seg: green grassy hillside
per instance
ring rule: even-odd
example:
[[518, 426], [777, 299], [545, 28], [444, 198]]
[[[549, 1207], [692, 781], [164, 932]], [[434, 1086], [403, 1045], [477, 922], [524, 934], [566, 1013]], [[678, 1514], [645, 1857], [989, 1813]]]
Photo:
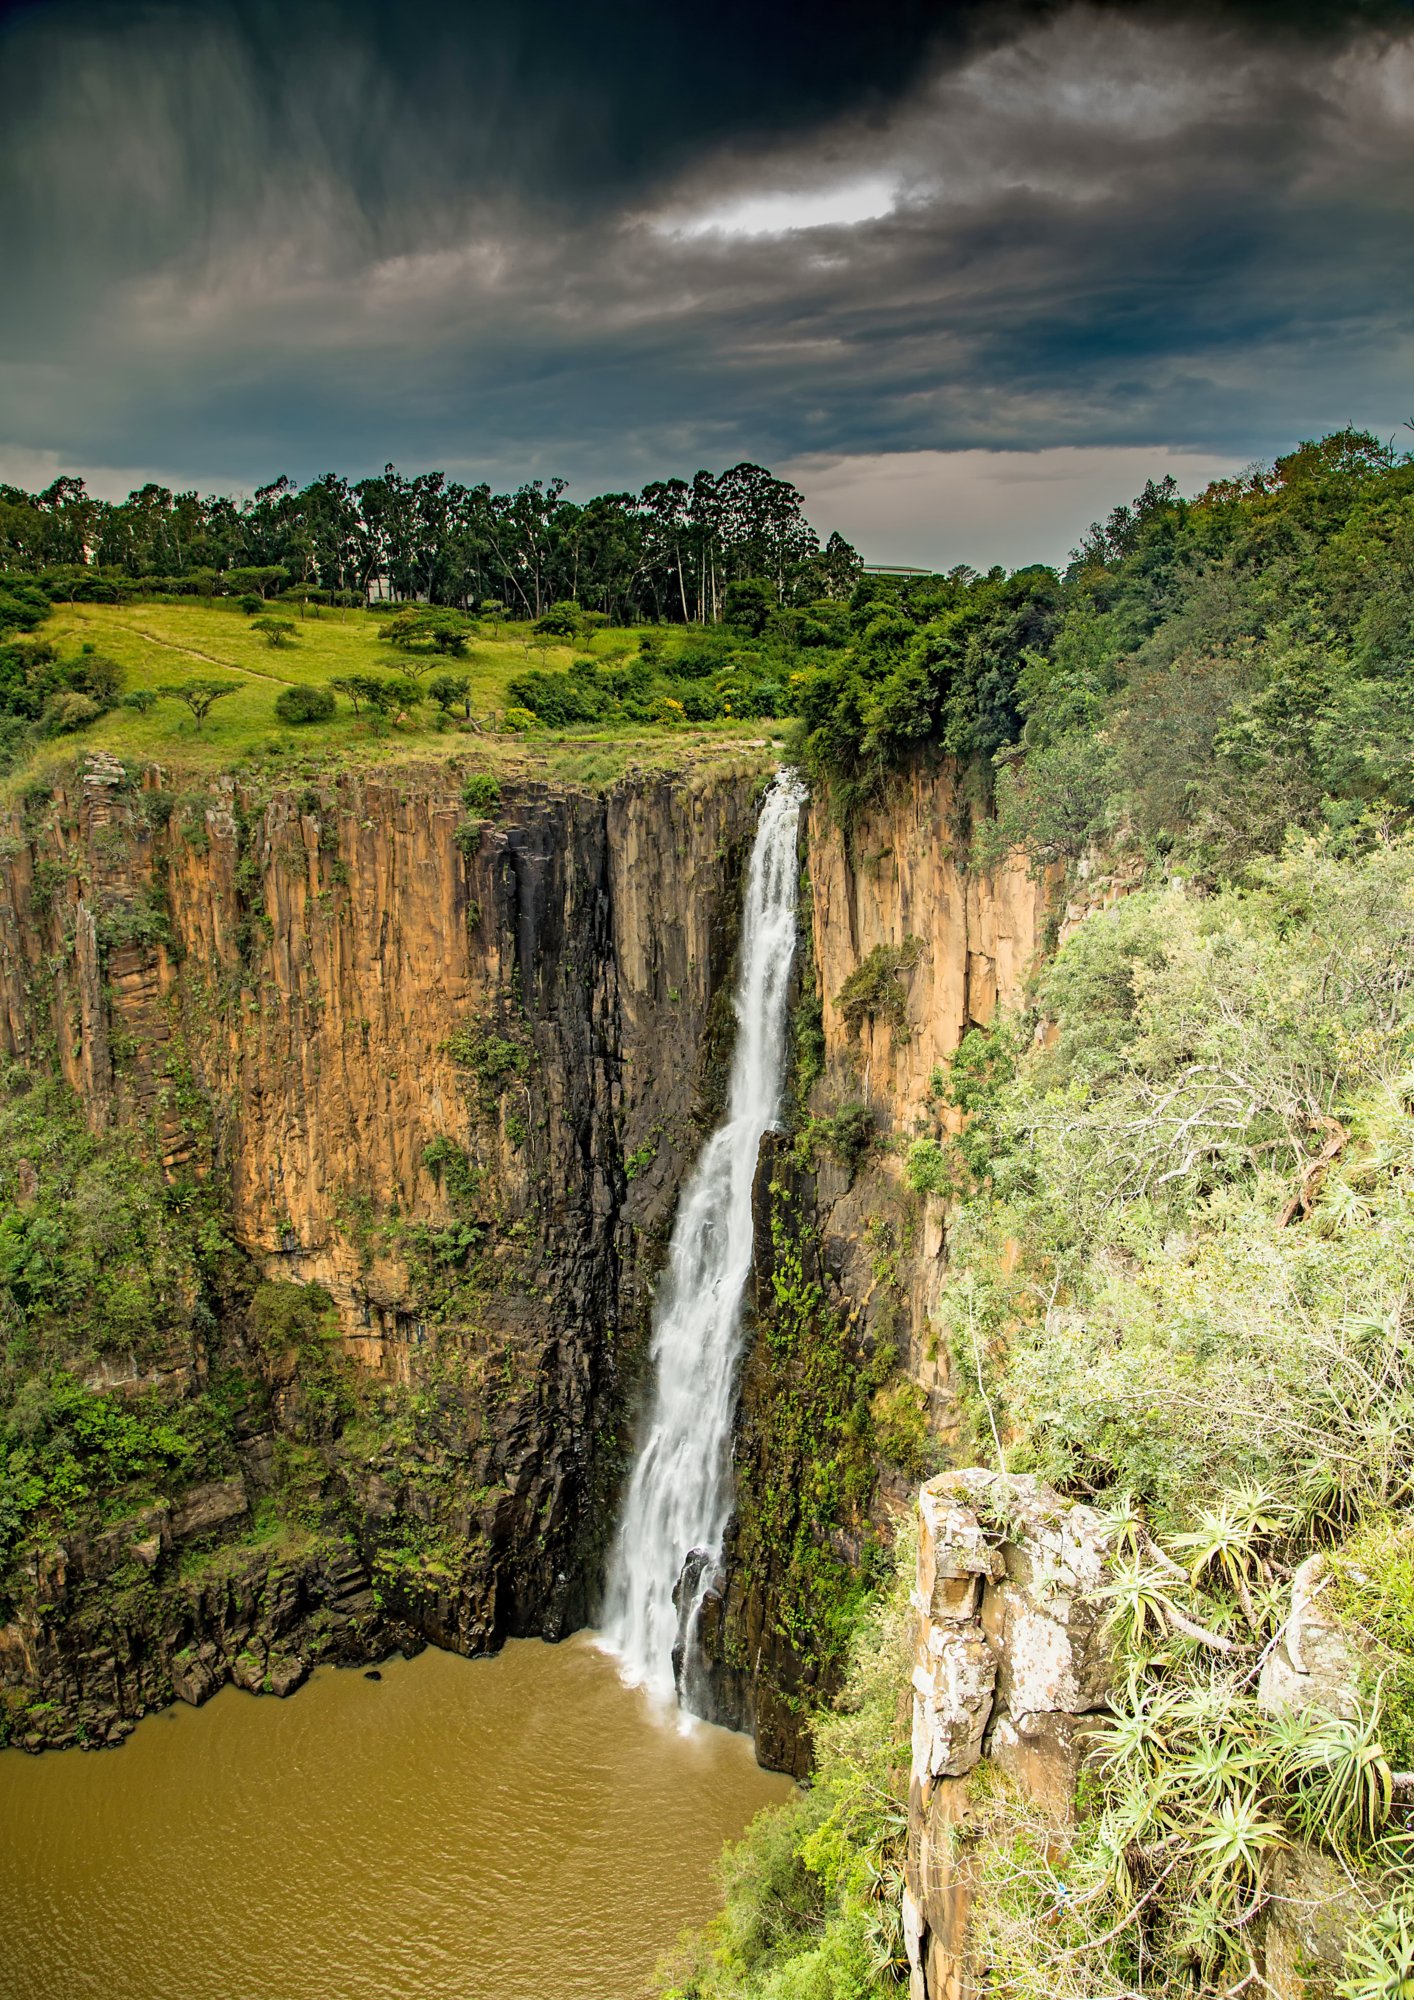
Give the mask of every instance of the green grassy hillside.
[[[447, 658], [401, 653], [380, 636], [391, 613], [324, 609], [307, 617], [278, 610], [293, 630], [277, 647], [232, 604], [138, 600], [119, 605], [60, 605], [35, 634], [67, 665], [80, 662], [86, 646], [118, 668], [118, 703], [83, 728], [30, 741], [11, 771], [27, 785], [57, 774], [79, 750], [105, 749], [126, 760], [201, 769], [227, 769], [251, 760], [300, 756], [354, 763], [415, 759], [473, 747], [498, 767], [542, 769], [568, 779], [607, 780], [631, 762], [688, 761], [729, 752], [763, 736], [762, 720], [725, 717], [694, 723], [614, 717], [610, 722], [569, 722], [550, 729], [522, 708], [519, 729], [507, 725], [511, 683], [530, 674], [560, 680], [579, 658], [612, 673], [620, 661], [639, 658], [643, 633], [630, 628], [602, 629], [585, 642], [545, 645], [526, 624], [489, 624], [471, 633], [464, 655]], [[424, 697], [381, 717], [337, 691], [334, 717], [310, 724], [284, 724], [275, 713], [278, 696], [289, 687], [324, 687], [351, 676], [409, 676]], [[199, 724], [186, 706], [158, 690], [205, 680], [232, 686]], [[441, 672], [467, 679], [467, 691], [444, 714], [425, 691]]]

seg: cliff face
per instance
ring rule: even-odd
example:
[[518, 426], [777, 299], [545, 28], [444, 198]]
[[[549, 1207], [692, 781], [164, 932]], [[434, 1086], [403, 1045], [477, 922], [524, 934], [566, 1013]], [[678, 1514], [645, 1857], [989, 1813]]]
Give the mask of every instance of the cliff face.
[[[908, 1189], [903, 1159], [915, 1130], [938, 1123], [929, 1083], [970, 1027], [987, 1025], [997, 1007], [1016, 1008], [1042, 945], [1049, 891], [1020, 862], [986, 874], [959, 865], [957, 774], [918, 767], [844, 834], [820, 800], [812, 805], [805, 840], [807, 899], [802, 930], [794, 1143], [768, 1141], [758, 1174], [752, 1316], [735, 1461], [739, 1502], [718, 1587], [707, 1599], [703, 1631], [722, 1717], [754, 1726], [761, 1755], [800, 1774], [809, 1764], [806, 1718], [842, 1664], [841, 1634], [875, 1544], [891, 1539], [894, 1518], [912, 1503], [918, 1477], [955, 1428], [948, 1362], [930, 1318], [944, 1269], [944, 1202]], [[843, 1147], [831, 1133], [852, 1118]]]
[[[604, 1316], [630, 1319], [640, 1275], [631, 1246], [660, 1227], [693, 1135], [694, 1092], [711, 1000], [728, 964], [735, 877], [752, 828], [753, 780], [627, 785], [605, 801], [526, 786], [479, 823], [468, 820], [455, 788], [349, 779], [258, 799], [228, 781], [209, 796], [121, 790], [100, 767], [33, 827], [11, 824], [0, 888], [8, 941], [0, 966], [0, 1047], [20, 1057], [50, 1046], [96, 1124], [120, 1116], [153, 1123], [173, 1165], [195, 1149], [181, 1100], [188, 1073], [211, 1111], [213, 1156], [229, 1176], [231, 1218], [239, 1240], [274, 1275], [327, 1285], [363, 1364], [384, 1373], [406, 1372], [417, 1337], [417, 1291], [402, 1257], [367, 1253], [352, 1219], [358, 1206], [436, 1224], [454, 1219], [444, 1171], [424, 1158], [439, 1139], [460, 1147], [497, 1186], [500, 1220], [550, 1249], [572, 1293], [550, 1302], [552, 1320], [614, 1274], [602, 1261], [609, 1249], [626, 1265], [626, 1292]], [[596, 1263], [563, 1254], [594, 1237]]]
[[[118, 767], [93, 762], [81, 782], [11, 820], [0, 868], [0, 1045], [10, 1057], [62, 1067], [94, 1127], [131, 1126], [173, 1174], [220, 1179], [231, 1234], [267, 1281], [326, 1289], [361, 1391], [362, 1419], [327, 1437], [310, 1418], [298, 1352], [260, 1354], [269, 1402], [240, 1437], [243, 1504], [214, 1538], [232, 1535], [284, 1477], [286, 1413], [313, 1465], [319, 1529], [340, 1528], [377, 1600], [382, 1645], [394, 1629], [472, 1651], [516, 1632], [558, 1633], [585, 1616], [626, 1439], [623, 1421], [664, 1231], [711, 1098], [721, 987], [731, 961], [740, 866], [755, 822], [755, 772], [623, 784], [606, 799], [524, 784], [477, 821], [462, 808], [456, 772], [254, 789], [227, 781], [207, 795], [172, 795], [151, 773], [136, 790]], [[215, 1643], [212, 1686], [232, 1670], [246, 1637], [181, 1598], [114, 1628], [93, 1551], [76, 1547], [11, 1622], [0, 1670], [76, 1713], [91, 1682], [104, 1724], [153, 1702], [170, 1660]], [[103, 1377], [121, 1392], [155, 1379], [203, 1383], [216, 1345], [254, 1350], [241, 1325]], [[170, 1538], [158, 1540], [150, 1578], [167, 1576]], [[117, 1555], [151, 1538], [137, 1519]]]
[[[855, 1100], [871, 1110], [879, 1136], [896, 1142], [897, 1150], [872, 1154], [854, 1176], [827, 1162], [820, 1179], [822, 1260], [841, 1294], [866, 1314], [885, 1315], [907, 1371], [931, 1398], [935, 1429], [947, 1430], [947, 1370], [932, 1351], [928, 1316], [936, 1300], [944, 1247], [941, 1203], [907, 1197], [900, 1157], [916, 1128], [932, 1125], [931, 1080], [971, 1028], [988, 1026], [997, 1010], [1016, 1010], [1043, 946], [1051, 891], [1016, 857], [994, 871], [969, 870], [959, 859], [960, 796], [956, 771], [919, 766], [897, 781], [886, 800], [861, 817], [848, 840], [817, 802], [810, 821], [812, 939], [822, 1014], [825, 1071], [812, 1092], [811, 1109], [825, 1114]], [[848, 996], [866, 974], [864, 992], [852, 1007]]]
[[[861, 815], [847, 837], [818, 800], [811, 809], [809, 840], [813, 946], [820, 987], [827, 1062], [837, 1084], [877, 1098], [900, 1125], [927, 1103], [932, 1069], [952, 1053], [968, 1027], [988, 1024], [997, 1006], [1016, 1006], [1043, 939], [1047, 893], [1019, 856], [990, 872], [967, 869], [959, 826], [961, 803], [956, 771], [919, 766], [895, 780], [885, 799]], [[838, 1000], [852, 976], [876, 952], [902, 954], [898, 977], [905, 991], [904, 1020], [866, 1012], [852, 1023]]]

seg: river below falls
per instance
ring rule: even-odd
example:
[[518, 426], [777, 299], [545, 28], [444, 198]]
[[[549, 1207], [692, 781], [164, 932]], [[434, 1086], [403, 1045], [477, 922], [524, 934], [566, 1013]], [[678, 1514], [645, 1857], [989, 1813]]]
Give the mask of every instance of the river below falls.
[[719, 1902], [714, 1870], [723, 1840], [737, 1837], [760, 1808], [789, 1796], [790, 1781], [758, 1769], [747, 1738], [698, 1725], [688, 1735], [656, 1717], [585, 1634], [558, 1646], [520, 1640], [477, 1662], [433, 1650], [383, 1664], [377, 1685], [355, 1670], [322, 1669], [291, 1699], [255, 1698], [228, 1687], [198, 1712], [181, 1706], [145, 1721], [116, 1752], [0, 1753], [0, 1995], [11, 2000], [631, 2000], [683, 1927], [710, 1917]]

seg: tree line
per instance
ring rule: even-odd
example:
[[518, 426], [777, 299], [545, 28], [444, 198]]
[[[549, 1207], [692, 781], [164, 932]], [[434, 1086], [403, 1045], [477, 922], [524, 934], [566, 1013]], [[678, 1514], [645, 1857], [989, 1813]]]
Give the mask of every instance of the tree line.
[[1414, 816], [1414, 457], [1352, 428], [1300, 445], [1271, 464], [1185, 500], [1167, 478], [1094, 525], [1062, 574], [1045, 567], [905, 579], [865, 576], [851, 599], [849, 644], [824, 653], [794, 694], [804, 737], [799, 751], [848, 817], [919, 753], [942, 751], [958, 759], [983, 811], [998, 810], [984, 846], [1029, 848], [1038, 865], [1076, 858], [1094, 837], [1120, 833], [1212, 880], [1226, 879], [1255, 855], [1277, 851], [1291, 828], [1352, 827], [1370, 815]]
[[579, 503], [568, 498], [565, 479], [527, 480], [510, 493], [462, 483], [437, 470], [406, 477], [389, 464], [380, 475], [353, 482], [333, 472], [300, 487], [284, 475], [243, 499], [146, 485], [118, 503], [96, 499], [79, 478], [60, 477], [39, 493], [0, 483], [0, 573], [68, 573], [74, 596], [101, 596], [138, 583], [199, 595], [300, 590], [358, 602], [378, 593], [471, 611], [495, 603], [512, 616], [539, 619], [551, 604], [571, 601], [620, 623], [658, 622], [711, 625], [722, 621], [729, 586], [751, 578], [780, 606], [849, 597], [862, 568], [856, 551], [837, 533], [824, 542], [806, 518], [801, 492], [759, 465], [743, 462], [720, 473], [650, 482], [638, 493], [613, 491]]

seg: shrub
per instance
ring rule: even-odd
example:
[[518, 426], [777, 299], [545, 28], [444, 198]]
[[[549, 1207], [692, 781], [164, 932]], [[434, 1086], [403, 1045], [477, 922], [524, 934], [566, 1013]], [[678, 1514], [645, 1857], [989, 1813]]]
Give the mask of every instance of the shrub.
[[475, 628], [463, 614], [452, 610], [424, 606], [407, 608], [396, 613], [391, 620], [380, 628], [379, 637], [401, 650], [444, 657], [463, 657]]
[[436, 1134], [423, 1150], [423, 1163], [445, 1193], [449, 1204], [455, 1209], [462, 1209], [475, 1200], [483, 1177], [480, 1169], [473, 1165], [465, 1150], [444, 1134]]
[[806, 1128], [806, 1136], [825, 1151], [852, 1174], [856, 1172], [875, 1145], [877, 1134], [875, 1115], [871, 1107], [859, 1100], [842, 1104], [832, 1115], [810, 1120]]
[[944, 1147], [934, 1138], [925, 1136], [917, 1139], [910, 1146], [905, 1165], [905, 1180], [913, 1191], [922, 1194], [944, 1194], [951, 1191], [953, 1184]]
[[723, 614], [726, 623], [756, 637], [763, 631], [775, 607], [777, 594], [771, 584], [761, 579], [749, 578], [728, 583], [724, 598]]
[[467, 704], [471, 683], [468, 675], [448, 674], [443, 673], [432, 677], [427, 684], [426, 693], [442, 714], [447, 715], [457, 703]]
[[103, 708], [92, 696], [74, 689], [67, 689], [51, 695], [45, 704], [40, 721], [41, 733], [51, 736], [76, 732], [88, 726], [103, 714]]
[[570, 600], [553, 603], [534, 624], [533, 629], [535, 633], [571, 640], [578, 638], [582, 628], [582, 618], [579, 606]]
[[306, 684], [296, 684], [282, 690], [275, 701], [274, 714], [280, 722], [292, 725], [303, 725], [326, 722], [335, 714], [337, 703], [333, 693], [328, 687]]
[[501, 802], [501, 787], [499, 779], [492, 773], [483, 772], [470, 775], [465, 781], [462, 791], [462, 803], [469, 813], [486, 815], [492, 812]]
[[283, 1281], [269, 1281], [258, 1286], [249, 1309], [249, 1327], [260, 1353], [273, 1360], [288, 1352], [320, 1352], [327, 1341], [338, 1336], [332, 1298], [319, 1284], [302, 1285]]
[[506, 691], [512, 708], [528, 710], [543, 724], [556, 729], [602, 720], [613, 706], [609, 692], [589, 676], [532, 671], [509, 682]]
[[898, 1039], [907, 1039], [907, 993], [899, 975], [915, 966], [923, 951], [922, 941], [910, 933], [899, 946], [876, 945], [843, 984], [835, 1001], [852, 1036], [858, 1037], [864, 1020], [885, 1022], [893, 1028]]
[[253, 629], [260, 631], [269, 647], [278, 649], [293, 642], [295, 637], [295, 627], [292, 621], [271, 616], [262, 616], [254, 620]]
[[1029, 856], [1033, 875], [1040, 878], [1051, 863], [1076, 860], [1107, 825], [1111, 814], [1110, 795], [1114, 785], [1113, 760], [1106, 746], [1077, 733], [1026, 754], [1022, 760], [1010, 755], [996, 778], [996, 819], [979, 821], [974, 845], [976, 858], [982, 865], [994, 865], [1018, 847]]
[[471, 1023], [454, 1030], [443, 1045], [446, 1053], [454, 1064], [474, 1076], [485, 1095], [492, 1097], [501, 1095], [512, 1082], [529, 1074], [531, 1052], [525, 1042], [506, 1035], [493, 1025]]
[[1363, 1691], [1372, 1705], [1378, 1701], [1381, 1715], [1381, 1738], [1392, 1764], [1407, 1771], [1414, 1761], [1414, 1522], [1393, 1515], [1377, 1517], [1334, 1554], [1330, 1563], [1334, 1581], [1333, 1604], [1345, 1626], [1362, 1633]]

